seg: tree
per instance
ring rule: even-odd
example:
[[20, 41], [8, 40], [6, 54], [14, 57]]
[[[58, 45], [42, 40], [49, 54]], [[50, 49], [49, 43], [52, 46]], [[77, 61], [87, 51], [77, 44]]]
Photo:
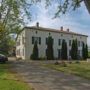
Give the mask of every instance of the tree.
[[47, 39], [47, 44], [46, 55], [48, 60], [53, 60], [54, 59], [53, 50], [53, 40], [51, 36], [50, 35]]
[[31, 56], [31, 59], [36, 60], [38, 60], [39, 57], [38, 48], [37, 42], [34, 43], [33, 52]]
[[65, 40], [62, 41], [62, 42], [61, 55], [62, 60], [66, 60], [67, 58], [67, 44]]
[[85, 59], [85, 45], [83, 41], [82, 46], [82, 58]]
[[77, 40], [73, 40], [71, 50], [71, 58], [75, 60], [78, 59], [78, 49]]
[[84, 42], [83, 41], [82, 50], [82, 58], [86, 60], [88, 57], [88, 47], [86, 43], [86, 46]]
[[[75, 10], [81, 6], [81, 2], [84, 2], [87, 9], [90, 14], [90, 0], [60, 0], [56, 2], [58, 2], [57, 10], [55, 14], [55, 18], [60, 16], [62, 12], [63, 15], [64, 14], [70, 10]], [[48, 2], [47, 6], [51, 5], [51, 3], [52, 5], [51, 0], [45, 0]]]
[[10, 50], [12, 49], [15, 44], [15, 43], [10, 36], [4, 36], [4, 39], [3, 37], [1, 41], [0, 39], [0, 53], [2, 53], [6, 55], [8, 55]]
[[88, 56], [88, 45], [86, 43], [86, 48], [85, 49], [86, 55], [85, 55], [87, 60]]
[[84, 2], [86, 6], [86, 9], [87, 7], [89, 14], [90, 12], [90, 0], [84, 0]]
[[26, 9], [29, 9], [27, 8], [31, 6], [28, 1], [28, 3], [27, 4], [27, 0], [0, 0], [0, 28], [3, 24], [3, 31], [5, 31], [4, 35], [5, 34], [6, 35], [13, 33], [18, 34], [17, 31], [20, 30], [21, 32], [21, 29], [20, 28], [24, 25], [25, 21], [24, 20], [26, 14], [30, 20], [31, 14], [30, 16], [30, 11]]

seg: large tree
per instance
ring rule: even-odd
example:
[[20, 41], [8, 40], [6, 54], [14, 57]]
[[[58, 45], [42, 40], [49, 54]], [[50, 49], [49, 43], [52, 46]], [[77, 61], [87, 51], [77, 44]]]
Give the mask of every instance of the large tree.
[[61, 56], [62, 60], [66, 60], [67, 58], [67, 44], [65, 40], [62, 40], [62, 45], [61, 52]]
[[50, 35], [47, 39], [47, 47], [46, 52], [46, 56], [48, 60], [53, 60], [54, 59], [53, 48], [53, 39]]
[[30, 7], [29, 1], [27, 4], [27, 0], [0, 0], [0, 28], [2, 28], [5, 33], [4, 34], [4, 35], [8, 35], [12, 33], [19, 34], [21, 30], [21, 26], [23, 26], [25, 21], [24, 20], [26, 14], [30, 20], [30, 10], [29, 12], [28, 7]]

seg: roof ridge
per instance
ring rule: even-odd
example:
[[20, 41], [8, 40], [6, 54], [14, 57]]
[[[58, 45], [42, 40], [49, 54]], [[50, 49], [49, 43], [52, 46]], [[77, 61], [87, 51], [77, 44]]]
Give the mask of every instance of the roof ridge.
[[[83, 36], [89, 37], [86, 35], [80, 34], [75, 32], [69, 31], [65, 30], [67, 31], [63, 30], [56, 29], [43, 27], [38, 26], [40, 27], [34, 26], [27, 26], [23, 28], [28, 28], [32, 29], [30, 28], [35, 29], [41, 30], [44, 31], [48, 31], [61, 33], [71, 34]], [[42, 29], [43, 29], [44, 30], [42, 30]]]

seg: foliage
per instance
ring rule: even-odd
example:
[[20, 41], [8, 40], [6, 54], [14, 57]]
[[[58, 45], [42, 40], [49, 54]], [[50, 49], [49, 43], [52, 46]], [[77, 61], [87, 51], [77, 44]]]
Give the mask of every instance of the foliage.
[[82, 56], [84, 60], [85, 58], [85, 61], [88, 57], [88, 47], [86, 43], [86, 46], [84, 42], [83, 41], [82, 50]]
[[78, 59], [78, 49], [77, 40], [73, 40], [71, 50], [71, 58], [75, 60]]
[[67, 58], [67, 44], [65, 40], [62, 41], [62, 42], [61, 55], [62, 60], [66, 60]]
[[53, 50], [53, 39], [50, 35], [47, 39], [47, 46], [46, 55], [48, 60], [53, 60], [54, 59]]
[[85, 48], [86, 56], [86, 60], [88, 57], [88, 47], [87, 43]]
[[33, 52], [31, 56], [31, 59], [36, 60], [38, 60], [39, 59], [38, 48], [37, 42], [34, 43]]
[[15, 47], [15, 42], [12, 40], [10, 36], [4, 36], [0, 41], [0, 53], [7, 55], [9, 54], [9, 52], [13, 47], [14, 45]]
[[[81, 6], [81, 2], [84, 2], [90, 14], [90, 1], [88, 0], [60, 0], [56, 1], [58, 2], [57, 10], [55, 14], [55, 17], [53, 18], [60, 17], [61, 14], [65, 14], [67, 12], [71, 10], [75, 10]], [[53, 0], [45, 0], [51, 3], [49, 5], [53, 4], [51, 1]]]
[[82, 46], [82, 58], [85, 59], [85, 45], [83, 41]]
[[58, 62], [58, 61], [53, 64], [58, 65], [60, 65], [62, 67], [67, 67], [66, 61], [65, 63], [64, 61]]

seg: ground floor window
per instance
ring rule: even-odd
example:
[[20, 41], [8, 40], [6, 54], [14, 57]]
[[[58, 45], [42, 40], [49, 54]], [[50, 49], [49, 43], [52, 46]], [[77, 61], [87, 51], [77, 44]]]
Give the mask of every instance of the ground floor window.
[[58, 49], [58, 57], [60, 60], [61, 56], [61, 49]]

